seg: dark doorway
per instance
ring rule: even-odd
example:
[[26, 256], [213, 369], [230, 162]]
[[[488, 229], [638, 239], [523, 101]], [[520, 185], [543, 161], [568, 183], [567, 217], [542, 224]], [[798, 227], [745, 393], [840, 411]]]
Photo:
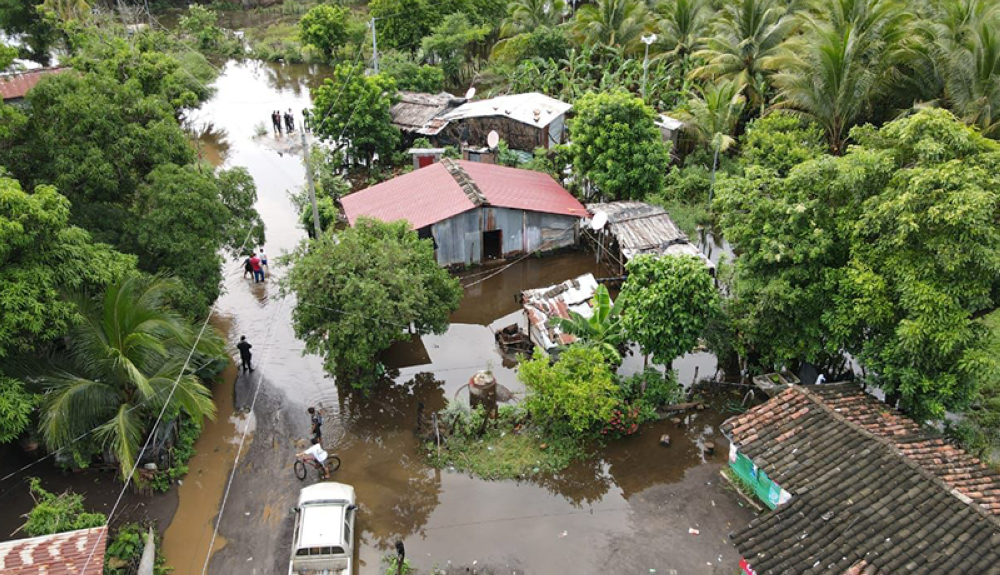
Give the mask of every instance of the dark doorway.
[[483, 232], [483, 260], [494, 260], [502, 258], [502, 230]]

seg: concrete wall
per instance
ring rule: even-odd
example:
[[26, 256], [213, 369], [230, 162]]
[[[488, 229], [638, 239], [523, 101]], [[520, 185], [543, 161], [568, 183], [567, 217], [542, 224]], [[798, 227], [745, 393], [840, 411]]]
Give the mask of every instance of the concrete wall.
[[501, 230], [503, 256], [508, 257], [541, 249], [548, 250], [574, 245], [578, 234], [577, 225], [579, 218], [575, 216], [566, 216], [495, 207], [483, 206], [432, 225], [431, 230], [436, 246], [437, 262], [443, 266], [480, 264], [482, 257], [482, 233], [486, 231]]

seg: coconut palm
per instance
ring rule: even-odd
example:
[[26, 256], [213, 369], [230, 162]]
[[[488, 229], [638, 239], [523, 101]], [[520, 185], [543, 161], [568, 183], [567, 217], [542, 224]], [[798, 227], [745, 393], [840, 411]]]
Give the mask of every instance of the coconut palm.
[[578, 10], [573, 20], [572, 26], [580, 41], [593, 46], [618, 47], [625, 55], [637, 54], [641, 46], [641, 38], [651, 23], [647, 19], [646, 5], [641, 0], [598, 0], [593, 4], [585, 5]]
[[825, 129], [833, 153], [842, 152], [851, 127], [868, 118], [876, 98], [890, 89], [894, 80], [896, 60], [902, 49], [901, 42], [906, 30], [907, 15], [894, 0], [835, 0], [829, 4], [828, 20], [805, 18], [805, 36], [787, 44], [780, 56], [772, 59], [769, 64], [781, 71], [772, 78], [779, 91], [776, 106], [815, 122]]
[[997, 29], [984, 21], [963, 43], [953, 46], [945, 56], [944, 78], [945, 88], [945, 99], [956, 115], [968, 124], [977, 126], [987, 137], [1000, 138], [1000, 40]]
[[504, 20], [501, 27], [501, 33], [505, 38], [521, 33], [531, 32], [537, 29], [545, 27], [551, 28], [560, 24], [565, 11], [565, 2], [561, 0], [512, 0], [508, 5], [509, 17]]
[[666, 0], [657, 6], [656, 11], [660, 18], [657, 25], [657, 41], [654, 45], [661, 53], [672, 58], [686, 58], [701, 46], [701, 40], [709, 22], [710, 13], [707, 0]]
[[569, 318], [552, 318], [553, 325], [568, 334], [576, 336], [581, 343], [601, 348], [616, 364], [621, 362], [619, 347], [625, 340], [624, 330], [621, 322], [620, 311], [618, 304], [612, 304], [610, 295], [605, 285], [598, 285], [593, 299], [592, 314], [589, 318], [575, 311], [569, 311]]
[[693, 135], [699, 141], [709, 146], [713, 153], [713, 161], [709, 202], [711, 202], [714, 191], [715, 174], [717, 170], [719, 155], [729, 149], [735, 142], [734, 134], [738, 123], [746, 107], [746, 99], [743, 95], [744, 85], [732, 79], [709, 84], [696, 90], [697, 96], [689, 99], [683, 107], [674, 114], [685, 123], [685, 130]]
[[[82, 318], [66, 338], [64, 351], [53, 358], [51, 366], [36, 379], [44, 391], [39, 428], [49, 449], [58, 449], [69, 445], [80, 435], [94, 428], [97, 440], [117, 458], [123, 477], [129, 473], [156, 418], [167, 401], [166, 413], [173, 417], [182, 409], [199, 422], [205, 417], [214, 418], [215, 408], [210, 392], [194, 373], [195, 364], [185, 366], [194, 340], [193, 329], [188, 322], [165, 307], [164, 298], [176, 286], [173, 282], [159, 278], [147, 279], [132, 277], [109, 286], [99, 302], [81, 297], [75, 298]], [[203, 362], [204, 356], [217, 357], [222, 353], [219, 337], [213, 335], [201, 338], [195, 348]]]
[[705, 47], [693, 54], [707, 62], [690, 73], [693, 78], [712, 79], [732, 79], [745, 86], [751, 101], [757, 107], [766, 100], [766, 94], [761, 87], [768, 68], [768, 60], [778, 54], [780, 47], [796, 26], [796, 21], [786, 3], [776, 0], [739, 0], [726, 4], [712, 27], [712, 34], [704, 40]]

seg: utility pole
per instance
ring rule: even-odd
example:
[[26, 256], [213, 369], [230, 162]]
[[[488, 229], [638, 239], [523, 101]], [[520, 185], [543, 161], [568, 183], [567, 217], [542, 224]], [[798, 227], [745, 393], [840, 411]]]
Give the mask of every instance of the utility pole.
[[307, 182], [312, 209], [313, 223], [314, 224], [315, 238], [319, 238], [322, 231], [318, 208], [312, 169], [309, 159], [309, 150], [305, 130], [300, 130], [303, 149], [304, 160], [306, 169]]
[[647, 96], [647, 91], [648, 61], [648, 54], [650, 45], [657, 40], [656, 34], [651, 34], [649, 35], [644, 35], [640, 38], [645, 45], [645, 53], [643, 63], [642, 97], [643, 101], [646, 102]]
[[372, 38], [373, 48], [373, 61], [374, 73], [377, 74], [379, 73], [379, 64], [377, 47], [376, 18], [373, 17], [371, 20]]

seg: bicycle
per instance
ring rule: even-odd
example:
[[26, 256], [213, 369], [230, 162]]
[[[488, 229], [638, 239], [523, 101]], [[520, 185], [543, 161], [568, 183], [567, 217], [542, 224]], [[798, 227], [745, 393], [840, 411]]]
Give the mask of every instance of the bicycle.
[[[302, 457], [296, 457], [294, 465], [294, 471], [295, 475], [300, 481], [305, 480], [308, 471], [306, 463]], [[330, 454], [323, 465], [326, 469], [327, 475], [331, 474], [339, 469], [341, 465], [341, 459], [336, 455]], [[309, 461], [309, 466], [319, 471], [320, 467], [313, 461]]]

